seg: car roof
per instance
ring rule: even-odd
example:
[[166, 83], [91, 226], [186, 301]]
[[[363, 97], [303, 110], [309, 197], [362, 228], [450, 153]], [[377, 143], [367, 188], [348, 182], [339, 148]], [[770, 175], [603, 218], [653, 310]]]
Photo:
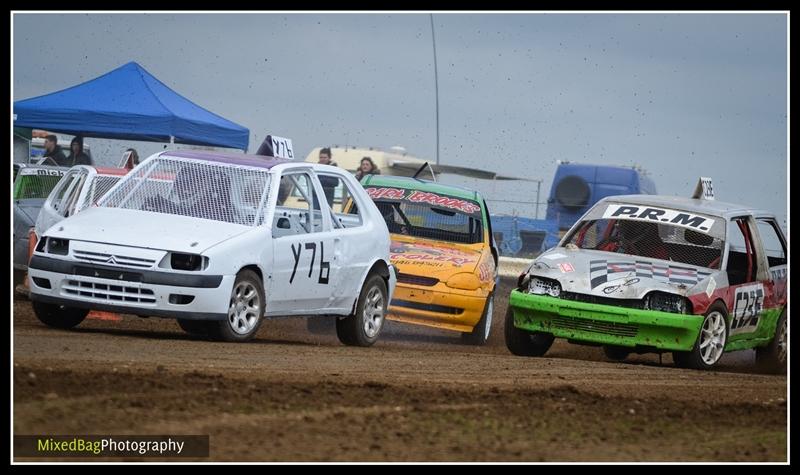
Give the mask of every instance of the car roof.
[[774, 214], [766, 211], [742, 205], [713, 200], [698, 199], [674, 196], [637, 194], [633, 195], [624, 195], [610, 196], [602, 199], [599, 203], [608, 202], [619, 202], [632, 204], [636, 205], [668, 207], [679, 210], [728, 218], [745, 214], [748, 215], [767, 215], [774, 216]]
[[446, 185], [432, 181], [408, 177], [384, 175], [367, 175], [362, 182], [363, 185], [378, 186], [389, 186], [449, 195], [458, 198], [474, 200], [480, 202], [481, 195], [476, 191], [453, 185]]
[[286, 163], [293, 163], [292, 160], [255, 155], [227, 152], [208, 151], [196, 150], [178, 150], [176, 151], [166, 151], [161, 153], [160, 156], [182, 158], [237, 165], [270, 169], [275, 166]]
[[130, 170], [125, 168], [109, 167], [94, 167], [97, 174], [101, 175], [118, 176], [123, 176], [127, 174]]

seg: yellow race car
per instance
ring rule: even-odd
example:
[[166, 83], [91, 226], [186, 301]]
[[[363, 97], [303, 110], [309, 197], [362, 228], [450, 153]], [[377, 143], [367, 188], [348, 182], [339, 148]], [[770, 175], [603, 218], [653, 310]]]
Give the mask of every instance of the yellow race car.
[[392, 239], [390, 254], [391, 263], [398, 269], [396, 290], [386, 318], [392, 320], [461, 332], [465, 341], [478, 345], [484, 344], [490, 335], [497, 272], [498, 252], [492, 236], [490, 219], [485, 201], [478, 192], [419, 179], [391, 176], [369, 175], [362, 180], [362, 184], [383, 215]]

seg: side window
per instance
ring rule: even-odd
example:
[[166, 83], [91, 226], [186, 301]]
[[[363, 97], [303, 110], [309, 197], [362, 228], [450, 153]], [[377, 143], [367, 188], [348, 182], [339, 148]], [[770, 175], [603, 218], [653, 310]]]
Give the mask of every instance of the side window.
[[293, 173], [282, 176], [279, 184], [278, 199], [274, 215], [273, 227], [273, 236], [277, 237], [318, 232], [322, 227], [319, 209], [312, 210], [311, 203], [318, 203], [311, 178], [307, 173]]
[[787, 260], [785, 243], [778, 232], [777, 225], [774, 220], [768, 219], [758, 219], [757, 222], [759, 233], [768, 262], [769, 268], [786, 265]]
[[758, 253], [755, 249], [748, 217], [733, 218], [729, 224], [728, 233], [728, 238], [730, 247], [727, 265], [727, 272], [730, 285], [737, 285], [755, 281], [758, 269]]
[[335, 227], [341, 227], [348, 228], [360, 226], [363, 223], [361, 214], [355, 200], [355, 195], [350, 187], [345, 180], [336, 175], [323, 173], [317, 173], [318, 178], [326, 196], [326, 200], [329, 204], [334, 216]]

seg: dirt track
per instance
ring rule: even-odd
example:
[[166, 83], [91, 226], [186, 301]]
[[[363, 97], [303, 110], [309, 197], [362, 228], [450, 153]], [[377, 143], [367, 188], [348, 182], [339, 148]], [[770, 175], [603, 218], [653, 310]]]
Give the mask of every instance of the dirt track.
[[[637, 461], [785, 461], [787, 437], [787, 377], [756, 374], [751, 370], [752, 351], [725, 355], [720, 370], [707, 373], [673, 368], [670, 356], [632, 356], [627, 363], [606, 362], [600, 348], [577, 346], [558, 341], [545, 358], [519, 358], [508, 353], [502, 339], [502, 318], [507, 302], [498, 300], [490, 344], [479, 349], [463, 345], [455, 334], [389, 323], [381, 340], [371, 349], [342, 347], [334, 335], [310, 335], [302, 318], [266, 321], [255, 341], [243, 345], [192, 340], [171, 320], [126, 317], [122, 322], [87, 320], [72, 332], [46, 328], [35, 319], [28, 301], [15, 301], [14, 306], [14, 434], [210, 434], [211, 460], [297, 461], [603, 461], [614, 460]], [[506, 286], [497, 295], [508, 295]]]

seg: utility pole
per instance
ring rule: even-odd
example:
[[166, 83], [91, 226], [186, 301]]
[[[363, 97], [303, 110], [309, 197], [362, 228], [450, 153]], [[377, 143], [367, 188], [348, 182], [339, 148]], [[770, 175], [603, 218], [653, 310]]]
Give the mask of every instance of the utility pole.
[[438, 85], [438, 75], [437, 60], [433, 16], [434, 15], [430, 14], [430, 18], [432, 34], [433, 54], [434, 63], [435, 85], [436, 109], [436, 164], [439, 165], [439, 148], [440, 150], [439, 141], [439, 108]]

